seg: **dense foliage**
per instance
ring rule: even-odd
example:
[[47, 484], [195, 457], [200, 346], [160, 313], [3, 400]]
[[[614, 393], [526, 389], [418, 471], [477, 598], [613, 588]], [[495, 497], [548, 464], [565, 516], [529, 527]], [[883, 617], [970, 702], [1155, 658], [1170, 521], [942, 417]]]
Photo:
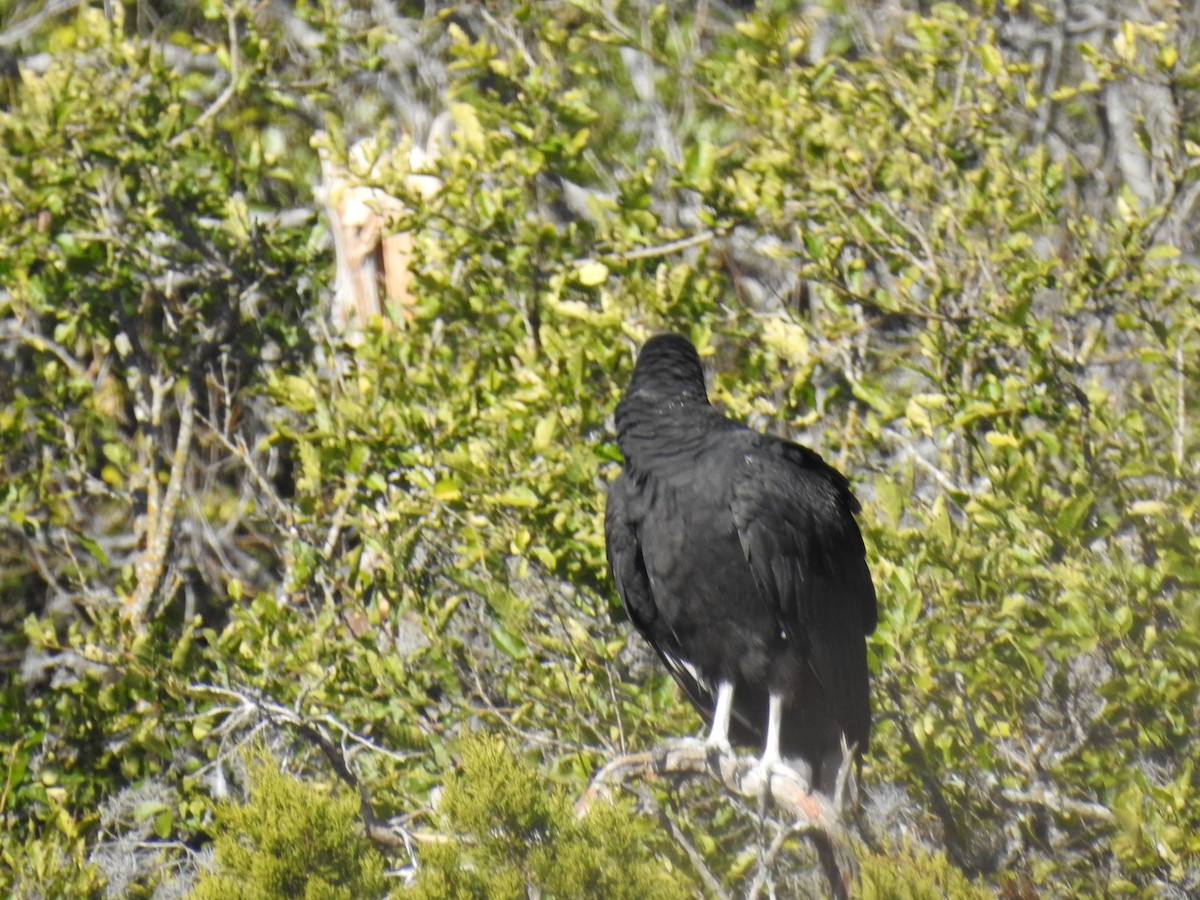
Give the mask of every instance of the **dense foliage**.
[[412, 896], [419, 898], [524, 898], [531, 890], [547, 896], [602, 900], [628, 898], [672, 898], [685, 894], [686, 883], [667, 858], [646, 854], [646, 844], [654, 841], [651, 824], [608, 802], [599, 805], [583, 819], [574, 816], [571, 801], [561, 789], [547, 792], [537, 772], [514, 759], [501, 743], [483, 738], [464, 745], [461, 773], [448, 779], [440, 807], [450, 832], [461, 840], [434, 844], [425, 851]]
[[354, 795], [324, 796], [278, 770], [272, 757], [256, 759], [249, 770], [248, 801], [217, 804], [215, 812], [214, 864], [202, 874], [191, 896], [197, 900], [239, 897], [248, 900], [342, 900], [386, 894], [383, 857], [362, 832], [358, 800]]
[[[713, 397], [734, 417], [810, 444], [854, 479], [882, 614], [871, 652], [878, 723], [863, 777], [863, 896], [1186, 896], [1200, 890], [1200, 525], [1200, 309], [1193, 241], [1200, 182], [1196, 14], [1152, 3], [1088, 20], [1068, 4], [935, 5], [918, 14], [891, 3], [469, 3], [422, 15], [416, 4], [130, 2], [0, 10], [0, 660], [0, 890], [19, 897], [228, 895], [225, 878], [247, 879], [244, 896], [526, 896], [804, 895], [816, 885], [804, 839], [708, 785], [648, 785], [576, 822], [569, 804], [605, 759], [696, 728], [696, 719], [624, 621], [606, 576], [601, 523], [605, 488], [618, 459], [608, 418], [642, 339], [665, 327], [689, 332], [713, 366]], [[349, 161], [350, 146], [403, 149], [443, 110], [455, 123], [436, 164], [437, 191], [413, 193], [395, 151], [364, 177], [412, 207], [391, 226], [414, 236], [414, 301], [404, 315], [334, 335], [325, 323], [334, 270], [329, 226], [314, 195], [319, 152]], [[303, 846], [322, 858], [303, 888], [288, 884]], [[246, 773], [243, 746], [270, 748]]]

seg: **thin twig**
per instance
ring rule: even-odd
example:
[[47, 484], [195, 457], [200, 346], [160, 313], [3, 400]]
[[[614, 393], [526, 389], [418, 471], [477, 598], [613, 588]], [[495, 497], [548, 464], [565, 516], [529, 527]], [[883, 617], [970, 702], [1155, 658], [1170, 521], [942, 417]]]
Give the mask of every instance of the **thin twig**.
[[795, 825], [791, 827], [778, 827], [772, 840], [765, 852], [761, 854], [757, 871], [746, 896], [747, 900], [756, 900], [766, 886], [771, 868], [781, 852], [788, 838], [796, 834], [802, 833], [806, 825]]
[[882, 432], [883, 436], [896, 443], [900, 444], [905, 450], [908, 458], [931, 475], [938, 484], [951, 493], [971, 495], [973, 492], [957, 484], [936, 466], [921, 455], [907, 438], [891, 428], [883, 428]]
[[999, 793], [1004, 800], [1014, 804], [1039, 806], [1058, 814], [1067, 814], [1082, 819], [1105, 824], [1111, 824], [1117, 820], [1111, 809], [1098, 803], [1065, 797], [1057, 792], [1041, 786], [1035, 786], [1025, 790], [1009, 788], [1002, 789]]
[[709, 868], [692, 842], [674, 820], [668, 815], [648, 788], [641, 786], [635, 789], [638, 796], [644, 803], [653, 809], [662, 823], [666, 825], [673, 838], [683, 851], [711, 895], [720, 900], [732, 900]]
[[17, 321], [4, 322], [2, 327], [13, 337], [19, 339], [37, 351], [48, 351], [58, 358], [76, 377], [89, 378], [86, 368], [62, 346], [51, 339], [20, 325]]
[[359, 499], [356, 494], [360, 478], [358, 472], [351, 472], [347, 478], [342, 499], [335, 510], [331, 519], [325, 542], [322, 548], [322, 556], [327, 559], [331, 557], [343, 528], [351, 503]]
[[226, 14], [229, 37], [229, 51], [230, 63], [228, 84], [210, 106], [206, 108], [188, 128], [173, 137], [168, 143], [168, 147], [176, 147], [188, 133], [199, 129], [218, 114], [236, 96], [240, 65], [240, 55], [235, 12], [231, 9]]
[[1182, 476], [1185, 464], [1186, 409], [1186, 382], [1183, 349], [1185, 335], [1180, 335], [1177, 339], [1175, 351], [1176, 385], [1176, 413], [1174, 427], [1174, 452], [1177, 475]]
[[274, 512], [280, 522], [284, 522], [288, 526], [294, 526], [294, 515], [292, 509], [283, 502], [264, 474], [260, 471], [251, 456], [251, 452], [242, 436], [238, 434], [236, 443], [228, 437], [209, 419], [201, 416], [201, 422], [209, 426], [215, 439], [234, 457], [240, 461], [262, 492], [262, 496], [255, 501], [260, 503], [263, 496], [274, 505]]
[[[621, 253], [608, 254], [600, 256], [599, 260], [603, 262], [626, 262], [654, 258], [671, 255], [693, 247], [712, 242], [720, 233], [712, 228], [699, 233], [662, 244]], [[579, 265], [585, 264], [590, 260], [581, 260]]]
[[213, 710], [208, 714], [243, 715], [248, 712], [256, 713], [276, 724], [294, 726], [313, 723], [322, 725], [340, 733], [346, 739], [372, 752], [378, 753], [399, 762], [404, 762], [420, 755], [416, 752], [399, 752], [385, 747], [358, 733], [329, 714], [307, 716], [282, 705], [236, 689], [207, 684], [193, 684], [190, 689], [193, 693], [201, 693], [236, 701], [236, 706]]
[[[376, 814], [368, 791], [352, 770], [344, 745], [347, 740], [398, 761], [404, 761], [420, 754], [414, 753], [404, 754], [382, 747], [329, 715], [306, 716], [275, 702], [234, 689], [208, 684], [194, 684], [189, 688], [193, 692], [235, 701], [236, 705], [209, 711], [227, 718], [218, 731], [250, 729], [253, 734], [266, 723], [291, 728], [319, 749], [340, 779], [358, 794], [360, 801], [360, 813], [367, 836], [377, 843], [394, 848], [404, 848], [412, 856], [411, 842], [435, 842], [446, 840], [440, 836], [424, 836], [412, 832], [394, 820], [383, 820]], [[341, 733], [343, 747], [339, 749], [329, 730]]]
[[43, 9], [12, 25], [0, 34], [0, 47], [6, 47], [15, 44], [34, 33], [42, 24], [45, 20], [60, 13], [68, 11], [80, 5], [81, 0], [51, 0]]

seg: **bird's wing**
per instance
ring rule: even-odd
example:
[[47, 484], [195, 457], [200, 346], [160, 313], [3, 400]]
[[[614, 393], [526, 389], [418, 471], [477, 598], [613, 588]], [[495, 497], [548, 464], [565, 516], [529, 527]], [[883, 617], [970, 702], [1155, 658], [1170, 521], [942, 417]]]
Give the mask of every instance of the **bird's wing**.
[[609, 488], [605, 512], [605, 527], [606, 549], [610, 571], [625, 609], [631, 620], [642, 633], [647, 635], [659, 616], [651, 589], [630, 507], [630, 494], [637, 488], [623, 471]]
[[622, 472], [610, 487], [606, 504], [605, 519], [606, 550], [611, 573], [624, 607], [634, 625], [656, 651], [666, 667], [692, 703], [706, 719], [710, 718], [715, 699], [714, 689], [685, 657], [670, 631], [661, 621], [644, 562], [635, 519], [630, 508], [636, 506], [638, 487], [628, 475]]
[[866, 743], [870, 719], [864, 635], [873, 632], [876, 622], [876, 597], [866, 561], [864, 544], [853, 515], [859, 508], [844, 477], [806, 447], [757, 434], [744, 448], [735, 466], [730, 504], [739, 539], [759, 591], [779, 619], [782, 630], [808, 655], [834, 714], [849, 739]]

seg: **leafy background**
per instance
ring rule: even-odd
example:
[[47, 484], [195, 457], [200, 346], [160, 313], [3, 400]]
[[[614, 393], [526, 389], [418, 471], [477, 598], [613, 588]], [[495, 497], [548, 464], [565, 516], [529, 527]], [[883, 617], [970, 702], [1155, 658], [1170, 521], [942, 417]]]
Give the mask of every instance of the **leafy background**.
[[[691, 334], [712, 368], [712, 395], [732, 416], [811, 445], [854, 479], [882, 610], [871, 648], [877, 718], [858, 825], [864, 896], [1192, 896], [1200, 889], [1198, 455], [1200, 315], [1194, 238], [1200, 169], [1198, 15], [1187, 4], [769, 2], [457, 3], [135, 1], [0, 4], [0, 690], [0, 887], [15, 897], [354, 896], [802, 896], [820, 892], [803, 839], [705, 785], [638, 787], [579, 822], [568, 809], [602, 762], [698, 724], [627, 624], [606, 578], [601, 524], [605, 487], [620, 465], [609, 417], [644, 337], [668, 327]], [[422, 142], [439, 113], [453, 120], [432, 196], [412, 195], [395, 165], [370, 176], [412, 207], [392, 227], [414, 235], [414, 301], [407, 316], [340, 335], [328, 326], [333, 247], [318, 197], [319, 153]]]

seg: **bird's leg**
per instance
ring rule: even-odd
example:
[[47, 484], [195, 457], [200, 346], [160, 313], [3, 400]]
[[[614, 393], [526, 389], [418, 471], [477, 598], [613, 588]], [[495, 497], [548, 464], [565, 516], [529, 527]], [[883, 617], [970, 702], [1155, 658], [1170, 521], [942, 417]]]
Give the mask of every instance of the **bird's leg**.
[[780, 737], [783, 699], [780, 695], [772, 692], [769, 696], [768, 726], [764, 751], [759, 764], [760, 768], [771, 769], [781, 766], [782, 760], [780, 753]]
[[731, 717], [734, 686], [732, 681], [720, 680], [718, 684], [717, 700], [712, 720], [712, 725], [706, 743], [708, 747], [717, 749], [724, 754], [732, 751], [729, 739], [729, 726]]
[[764, 795], [769, 791], [770, 779], [773, 774], [782, 773], [793, 774], [793, 769], [783, 762], [780, 752], [780, 737], [782, 717], [783, 697], [773, 692], [769, 696], [768, 719], [766, 739], [763, 753], [759, 761], [752, 771], [754, 776], [762, 781], [765, 788]]

